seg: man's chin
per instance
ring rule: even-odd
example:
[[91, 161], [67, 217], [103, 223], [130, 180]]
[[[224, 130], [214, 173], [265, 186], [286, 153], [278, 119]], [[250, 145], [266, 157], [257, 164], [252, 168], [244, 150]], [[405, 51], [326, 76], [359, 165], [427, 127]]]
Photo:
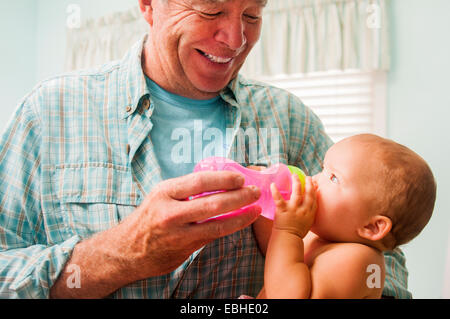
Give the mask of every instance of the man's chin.
[[230, 81], [210, 81], [212, 82], [203, 83], [197, 86], [198, 91], [203, 93], [206, 97], [210, 96], [211, 98], [215, 96], [219, 95], [222, 90], [227, 87]]
[[197, 89], [208, 94], [219, 94], [223, 89], [227, 87], [229, 83], [237, 77], [238, 72], [236, 72], [232, 75], [224, 76], [223, 74], [219, 74], [211, 76], [206, 77], [198, 77], [197, 80], [192, 82], [197, 84], [195, 85]]

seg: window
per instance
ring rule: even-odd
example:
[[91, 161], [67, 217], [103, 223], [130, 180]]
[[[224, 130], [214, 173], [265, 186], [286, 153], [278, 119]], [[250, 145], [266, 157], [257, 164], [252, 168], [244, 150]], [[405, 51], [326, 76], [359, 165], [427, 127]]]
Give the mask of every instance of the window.
[[287, 90], [296, 95], [320, 117], [329, 136], [336, 142], [349, 136], [361, 133], [374, 133], [382, 136], [386, 136], [386, 72], [365, 72], [357, 70], [338, 71], [291, 75], [283, 75], [268, 77], [260, 77], [259, 80]]

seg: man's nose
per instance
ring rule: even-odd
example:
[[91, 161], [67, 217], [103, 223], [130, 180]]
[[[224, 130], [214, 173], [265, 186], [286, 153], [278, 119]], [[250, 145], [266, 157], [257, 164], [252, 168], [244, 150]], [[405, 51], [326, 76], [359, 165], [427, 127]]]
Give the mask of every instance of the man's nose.
[[226, 44], [228, 48], [236, 51], [243, 48], [247, 44], [247, 39], [245, 35], [245, 31], [244, 24], [241, 18], [233, 18], [228, 19], [223, 23], [221, 28], [216, 34], [215, 39], [220, 42]]

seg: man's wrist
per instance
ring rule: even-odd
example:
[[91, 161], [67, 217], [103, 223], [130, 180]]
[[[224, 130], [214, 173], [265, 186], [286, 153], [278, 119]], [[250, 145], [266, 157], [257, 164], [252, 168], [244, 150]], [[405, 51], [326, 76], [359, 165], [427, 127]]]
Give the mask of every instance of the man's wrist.
[[106, 297], [118, 289], [140, 279], [140, 277], [132, 266], [134, 263], [127, 256], [127, 237], [120, 234], [125, 231], [120, 224], [117, 226], [83, 241], [76, 245], [69, 260], [60, 275], [58, 279], [51, 289], [50, 294], [50, 298], [102, 298]]

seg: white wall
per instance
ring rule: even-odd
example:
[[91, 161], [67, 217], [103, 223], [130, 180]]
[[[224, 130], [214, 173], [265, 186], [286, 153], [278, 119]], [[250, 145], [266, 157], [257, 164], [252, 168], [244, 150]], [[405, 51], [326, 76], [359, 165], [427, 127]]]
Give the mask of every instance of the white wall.
[[450, 42], [449, 38], [450, 26], [450, 0], [391, 0], [391, 22], [392, 68], [388, 78], [388, 136], [410, 147], [420, 154], [430, 164], [438, 184], [438, 191], [436, 207], [431, 221], [421, 235], [404, 248], [407, 258], [407, 265], [410, 271], [410, 288], [415, 298], [441, 298], [444, 281], [444, 271], [450, 227], [450, 172], [449, 168], [450, 158], [450, 130], [449, 126], [450, 110]]

